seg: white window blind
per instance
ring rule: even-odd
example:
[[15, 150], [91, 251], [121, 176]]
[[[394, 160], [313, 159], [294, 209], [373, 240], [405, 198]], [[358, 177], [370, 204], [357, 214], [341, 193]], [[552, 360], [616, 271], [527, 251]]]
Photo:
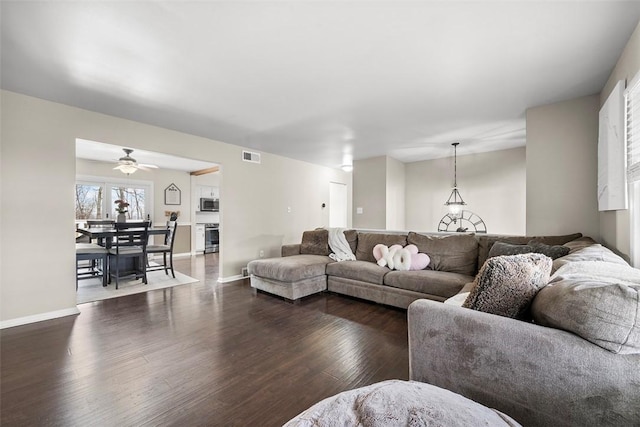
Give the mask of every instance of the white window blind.
[[627, 171], [629, 183], [640, 181], [640, 73], [631, 81], [625, 94], [626, 112], [626, 130], [627, 152]]

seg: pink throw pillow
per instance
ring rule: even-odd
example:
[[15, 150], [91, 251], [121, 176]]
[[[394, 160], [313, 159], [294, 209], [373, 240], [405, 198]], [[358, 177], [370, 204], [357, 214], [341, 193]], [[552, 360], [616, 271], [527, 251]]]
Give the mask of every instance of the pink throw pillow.
[[430, 258], [427, 254], [423, 253], [419, 253], [415, 254], [411, 254], [411, 263], [410, 270], [422, 270], [426, 268], [429, 264], [430, 262]]

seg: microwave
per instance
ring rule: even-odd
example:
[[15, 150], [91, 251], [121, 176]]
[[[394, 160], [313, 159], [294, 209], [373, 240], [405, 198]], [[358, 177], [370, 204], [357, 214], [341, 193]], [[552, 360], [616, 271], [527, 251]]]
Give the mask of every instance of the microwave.
[[200, 211], [218, 212], [219, 210], [219, 199], [215, 198], [200, 198]]

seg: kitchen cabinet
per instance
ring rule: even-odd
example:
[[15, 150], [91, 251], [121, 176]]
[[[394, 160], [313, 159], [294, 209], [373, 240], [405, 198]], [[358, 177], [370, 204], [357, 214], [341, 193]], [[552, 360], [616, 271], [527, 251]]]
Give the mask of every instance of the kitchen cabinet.
[[210, 186], [198, 186], [198, 193], [200, 198], [219, 198], [219, 189], [218, 187]]
[[195, 199], [194, 203], [196, 211], [200, 211], [200, 198], [219, 198], [219, 187], [198, 185], [195, 192]]
[[196, 224], [195, 235], [196, 233], [195, 240], [195, 248], [196, 252], [204, 252], [205, 248], [205, 225], [203, 224]]

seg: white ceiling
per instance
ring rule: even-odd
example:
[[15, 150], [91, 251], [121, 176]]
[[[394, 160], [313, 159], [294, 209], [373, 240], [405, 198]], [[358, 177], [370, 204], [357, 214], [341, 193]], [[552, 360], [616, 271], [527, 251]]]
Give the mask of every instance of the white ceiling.
[[386, 155], [407, 162], [452, 155], [450, 144], [460, 140], [459, 155], [519, 146], [525, 143], [524, 113], [530, 107], [600, 92], [640, 17], [640, 1], [381, 1], [255, 1], [130, 1], [51, 2], [1, 1], [1, 86], [5, 89], [113, 115], [338, 168], [350, 155], [357, 159]]

